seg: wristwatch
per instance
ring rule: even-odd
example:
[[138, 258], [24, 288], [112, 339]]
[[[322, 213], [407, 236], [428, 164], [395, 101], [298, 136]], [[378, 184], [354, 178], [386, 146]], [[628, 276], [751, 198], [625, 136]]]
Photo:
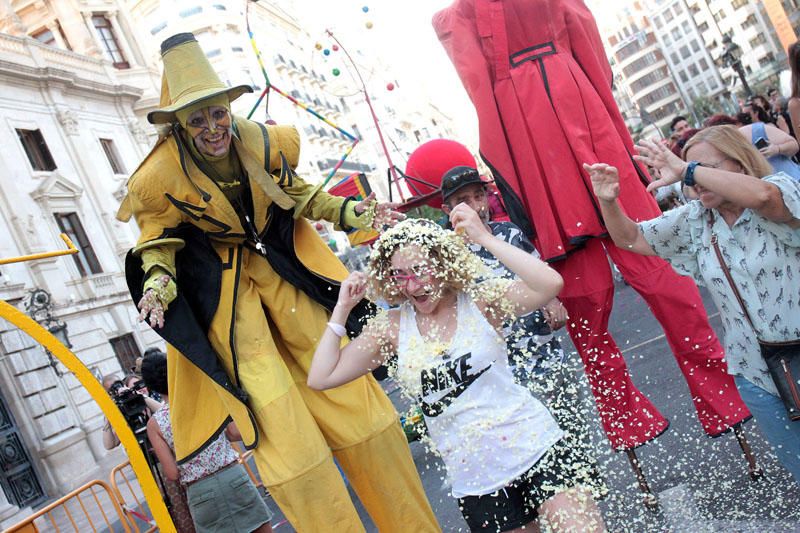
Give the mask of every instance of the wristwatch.
[[696, 167], [700, 165], [699, 161], [690, 161], [687, 165], [682, 182], [683, 182], [683, 185], [691, 187], [695, 185], [694, 174]]

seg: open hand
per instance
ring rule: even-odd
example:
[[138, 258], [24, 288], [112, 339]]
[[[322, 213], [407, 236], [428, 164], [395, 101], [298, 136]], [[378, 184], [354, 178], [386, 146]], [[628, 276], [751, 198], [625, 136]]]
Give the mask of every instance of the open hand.
[[619, 197], [620, 191], [620, 187], [618, 170], [614, 167], [603, 163], [598, 163], [591, 165], [584, 163], [583, 168], [588, 173], [591, 180], [595, 194], [599, 200], [607, 202], [614, 202]]
[[139, 321], [149, 321], [150, 326], [154, 328], [162, 328], [164, 325], [164, 312], [163, 307], [154, 290], [148, 289], [138, 303], [138, 309], [140, 310]]
[[647, 191], [651, 192], [661, 187], [681, 181], [687, 163], [671, 151], [668, 147], [650, 140], [641, 140], [635, 147], [639, 154], [633, 156], [635, 160], [639, 161], [659, 171], [660, 178], [653, 181], [647, 187]]
[[[163, 328], [164, 324], [164, 307], [155, 290], [149, 289], [144, 293], [137, 306], [140, 311], [139, 317], [139, 321], [149, 321], [151, 328]], [[171, 278], [167, 275], [162, 275], [158, 281], [162, 286], [166, 286], [170, 282]]]
[[367, 278], [365, 274], [361, 272], [352, 272], [342, 283], [340, 289], [337, 304], [348, 310], [354, 308], [365, 296], [367, 288]]
[[[405, 215], [395, 209], [401, 204], [397, 203], [377, 203], [375, 206], [375, 215], [371, 226], [378, 231], [382, 231], [387, 227], [392, 227], [398, 222], [406, 218]], [[375, 193], [373, 192], [355, 206], [355, 212], [360, 215], [366, 211], [375, 200]]]

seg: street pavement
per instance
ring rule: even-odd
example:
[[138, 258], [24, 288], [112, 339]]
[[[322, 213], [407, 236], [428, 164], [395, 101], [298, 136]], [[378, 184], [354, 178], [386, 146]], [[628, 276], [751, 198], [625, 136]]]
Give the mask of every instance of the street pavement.
[[[745, 425], [745, 430], [765, 475], [757, 481], [750, 480], [746, 463], [734, 436], [730, 433], [715, 439], [706, 436], [696, 418], [687, 387], [663, 335], [662, 330], [642, 299], [629, 287], [621, 283], [617, 287], [610, 329], [629, 364], [634, 381], [671, 423], [670, 429], [653, 442], [636, 450], [650, 486], [659, 499], [659, 509], [653, 512], [645, 507], [634, 474], [624, 453], [613, 453], [602, 432], [584, 377], [580, 376], [583, 394], [591, 413], [591, 438], [610, 492], [600, 505], [609, 530], [615, 532], [683, 532], [800, 533], [800, 489], [777, 463], [752, 421]], [[420, 443], [411, 443], [411, 449], [428, 497], [444, 532], [468, 531], [447, 486], [441, 462]], [[705, 292], [704, 297], [713, 328], [721, 334], [719, 317]], [[277, 515], [273, 523], [278, 533], [291, 531], [274, 503], [270, 502]], [[399, 410], [406, 407], [394, 384], [383, 382]], [[354, 499], [368, 531], [377, 530], [353, 493]], [[574, 361], [579, 360], [567, 335], [562, 333], [562, 343]]]

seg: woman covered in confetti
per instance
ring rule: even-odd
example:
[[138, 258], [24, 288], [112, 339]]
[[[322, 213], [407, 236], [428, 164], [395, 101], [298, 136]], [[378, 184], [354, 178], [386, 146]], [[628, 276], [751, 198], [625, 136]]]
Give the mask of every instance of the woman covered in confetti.
[[[376, 244], [370, 259], [370, 274], [352, 273], [343, 283], [338, 302], [318, 346], [307, 378], [310, 388], [327, 389], [346, 384], [391, 359], [396, 377], [406, 394], [420, 402], [432, 445], [445, 462], [452, 492], [471, 531], [497, 531], [536, 530], [537, 520], [552, 531], [605, 531], [605, 526], [592, 496], [604, 489], [588, 458], [562, 441], [563, 433], [547, 409], [523, 387], [515, 383], [508, 362], [502, 328], [508, 318], [532, 312], [556, 296], [564, 283], [559, 274], [543, 263], [491, 234], [473, 209], [462, 203], [451, 210], [450, 219], [455, 233], [423, 220], [406, 220], [386, 232]], [[360, 336], [348, 344], [341, 342], [346, 317], [368, 291], [399, 306], [372, 319]], [[464, 236], [487, 249], [519, 277], [515, 280], [491, 279], [478, 284], [486, 270], [479, 258], [468, 250]]]

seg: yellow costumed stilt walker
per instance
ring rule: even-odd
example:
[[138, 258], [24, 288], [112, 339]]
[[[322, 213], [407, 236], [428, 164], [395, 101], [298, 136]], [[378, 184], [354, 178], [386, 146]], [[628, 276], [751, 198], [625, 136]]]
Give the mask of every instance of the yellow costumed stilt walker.
[[[220, 82], [192, 34], [178, 34], [162, 43], [164, 74], [161, 109], [148, 114], [149, 121], [169, 127], [131, 178], [118, 217], [124, 221], [134, 217], [142, 232], [137, 246], [129, 253], [126, 268], [132, 296], [154, 323], [163, 311], [163, 327], [154, 328], [168, 343], [169, 383], [176, 458], [180, 464], [194, 456], [233, 420], [254, 455], [262, 480], [295, 529], [302, 532], [364, 531], [332, 456], [336, 458], [380, 531], [440, 531], [426, 498], [394, 407], [371, 375], [334, 390], [319, 392], [307, 388], [306, 373], [347, 271], [304, 218], [329, 220], [341, 227], [370, 228], [375, 207], [330, 195], [303, 181], [294, 172], [299, 156], [299, 136], [293, 127], [268, 126], [230, 115], [228, 102], [251, 89], [245, 86], [229, 88]], [[361, 329], [356, 312], [347, 321], [350, 332]], [[366, 314], [369, 304], [363, 301], [357, 313]]]

